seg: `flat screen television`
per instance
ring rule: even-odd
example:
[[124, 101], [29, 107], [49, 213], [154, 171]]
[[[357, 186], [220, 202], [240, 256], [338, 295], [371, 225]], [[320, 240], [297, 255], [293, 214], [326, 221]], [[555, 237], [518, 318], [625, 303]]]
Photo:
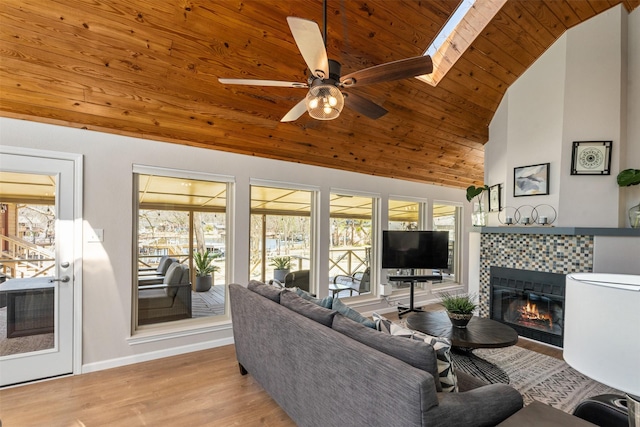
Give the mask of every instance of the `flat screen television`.
[[383, 230], [382, 255], [382, 268], [399, 269], [444, 269], [448, 268], [448, 263], [449, 231], [393, 231]]

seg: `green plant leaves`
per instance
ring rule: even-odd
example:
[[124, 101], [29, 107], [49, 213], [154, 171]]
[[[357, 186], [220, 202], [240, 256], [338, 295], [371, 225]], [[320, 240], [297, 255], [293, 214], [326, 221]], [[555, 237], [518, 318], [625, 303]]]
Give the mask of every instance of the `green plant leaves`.
[[218, 257], [218, 254], [214, 254], [213, 252], [206, 251], [204, 252], [195, 252], [193, 256], [195, 265], [196, 273], [197, 276], [207, 276], [214, 272], [221, 270], [219, 267], [212, 264], [213, 260]]
[[627, 169], [620, 172], [617, 177], [617, 182], [620, 187], [625, 187], [640, 184], [640, 169]]
[[467, 188], [466, 194], [466, 198], [470, 203], [474, 197], [479, 196], [483, 192], [489, 190], [489, 186], [485, 185], [481, 187], [476, 187], [472, 185]]

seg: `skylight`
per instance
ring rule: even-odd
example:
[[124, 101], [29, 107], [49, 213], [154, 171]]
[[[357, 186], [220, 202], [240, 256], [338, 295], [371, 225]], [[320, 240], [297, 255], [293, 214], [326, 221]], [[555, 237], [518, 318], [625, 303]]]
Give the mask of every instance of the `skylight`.
[[458, 7], [424, 53], [424, 55], [430, 55], [433, 61], [433, 72], [429, 75], [418, 76], [417, 78], [435, 86], [446, 74], [505, 3], [507, 0], [462, 0]]

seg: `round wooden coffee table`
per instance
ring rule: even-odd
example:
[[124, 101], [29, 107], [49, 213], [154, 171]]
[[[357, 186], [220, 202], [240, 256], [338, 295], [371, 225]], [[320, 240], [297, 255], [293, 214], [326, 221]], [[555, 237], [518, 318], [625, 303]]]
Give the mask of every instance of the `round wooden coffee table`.
[[413, 314], [406, 318], [406, 323], [409, 328], [434, 336], [445, 337], [451, 340], [453, 347], [465, 349], [484, 348], [498, 348], [510, 346], [516, 344], [518, 340], [518, 333], [512, 328], [499, 322], [489, 319], [474, 316], [469, 323], [466, 328], [461, 328], [453, 327], [445, 311], [435, 311], [431, 312], [422, 312]]
[[513, 328], [493, 320], [474, 316], [469, 323], [466, 328], [457, 328], [452, 325], [445, 311], [433, 311], [412, 314], [405, 320], [408, 328], [425, 333], [432, 336], [445, 337], [451, 340], [452, 344], [454, 366], [473, 375], [481, 377], [492, 383], [498, 382], [509, 383], [509, 377], [503, 370], [491, 363], [479, 357], [472, 354], [472, 350], [478, 348], [500, 348], [515, 345], [518, 340], [518, 334]]

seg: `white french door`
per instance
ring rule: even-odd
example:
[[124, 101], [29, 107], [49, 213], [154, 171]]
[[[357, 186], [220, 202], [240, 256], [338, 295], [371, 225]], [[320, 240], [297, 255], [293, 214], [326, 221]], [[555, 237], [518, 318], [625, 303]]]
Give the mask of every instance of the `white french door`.
[[[0, 147], [0, 201], [2, 205], [2, 241], [0, 245], [0, 266], [4, 281], [0, 286], [0, 322], [5, 322], [0, 328], [0, 386], [8, 385], [67, 374], [74, 373], [74, 355], [79, 352], [78, 342], [74, 343], [74, 332], [80, 323], [78, 304], [74, 304], [74, 299], [80, 296], [81, 272], [81, 206], [82, 156], [8, 147]], [[76, 320], [74, 310], [78, 315]]]

